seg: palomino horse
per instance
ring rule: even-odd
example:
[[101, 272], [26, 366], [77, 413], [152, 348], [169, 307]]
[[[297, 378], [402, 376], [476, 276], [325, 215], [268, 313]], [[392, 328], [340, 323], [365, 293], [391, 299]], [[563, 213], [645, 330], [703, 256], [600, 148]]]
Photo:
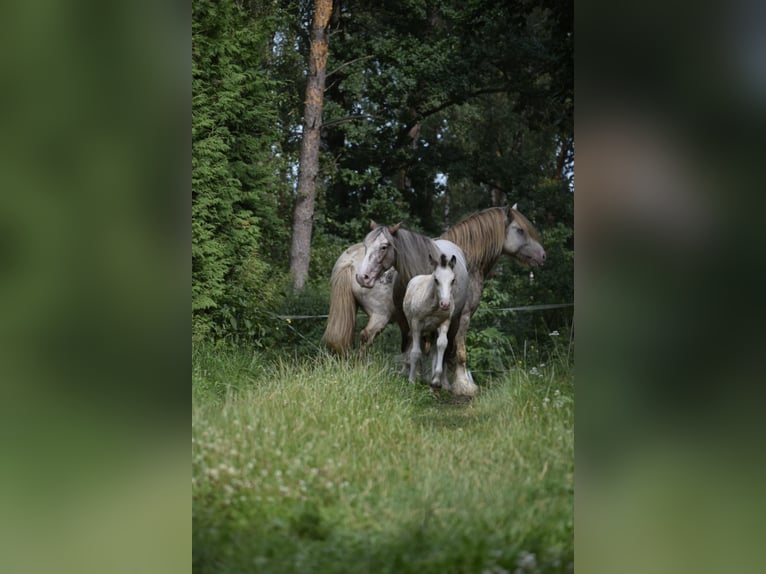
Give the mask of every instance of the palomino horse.
[[[407, 284], [417, 275], [427, 275], [433, 270], [429, 261], [439, 259], [442, 253], [451, 258], [453, 255], [462, 257], [462, 250], [451, 241], [443, 240], [435, 241], [427, 237], [402, 228], [399, 224], [391, 226], [377, 226], [375, 222], [371, 222], [372, 231], [364, 238], [365, 256], [358, 268], [355, 278], [362, 287], [371, 288], [381, 274], [392, 267], [398, 271], [398, 277], [394, 287], [394, 303], [401, 311]], [[464, 363], [457, 366], [454, 384], [450, 386], [445, 375], [439, 378], [443, 389], [452, 391], [458, 395], [474, 396], [478, 389], [467, 372]], [[463, 304], [455, 307], [449, 323], [448, 342], [460, 349], [465, 349], [465, 341], [456, 340], [456, 337], [465, 336], [465, 331], [459, 327], [465, 322], [464, 315], [469, 312]], [[462, 275], [464, 282], [467, 275], [467, 270]]]
[[[429, 257], [430, 262], [434, 269], [431, 275], [417, 275], [408, 283], [403, 302], [403, 311], [411, 331], [412, 343], [409, 356], [409, 381], [414, 384], [416, 371], [421, 354], [420, 345], [422, 336], [433, 333], [439, 334], [435, 346], [431, 348], [432, 361], [431, 376], [431, 386], [447, 387], [446, 372], [443, 368], [444, 355], [447, 347], [449, 326], [456, 309], [461, 309], [464, 305], [467, 292], [468, 274], [464, 258], [454, 253], [449, 260], [443, 252], [438, 262]], [[436, 245], [450, 242], [439, 240]]]
[[[512, 208], [490, 208], [468, 216], [444, 233], [441, 237], [452, 241], [464, 250], [473, 285], [472, 297], [469, 303], [472, 315], [478, 306], [484, 281], [502, 254], [509, 255], [524, 265], [541, 265], [545, 259], [545, 252], [540, 243], [540, 238], [536, 229], [517, 209], [515, 204]], [[362, 347], [370, 345], [378, 333], [392, 320], [396, 320], [402, 333], [402, 352], [406, 346], [408, 330], [406, 320], [398, 311], [393, 299], [393, 285], [396, 271], [389, 271], [392, 275], [383, 275], [371, 289], [362, 289], [354, 280], [355, 270], [364, 257], [364, 244], [356, 244], [345, 251], [337, 261], [332, 272], [330, 311], [327, 325], [322, 341], [331, 349], [340, 353], [346, 352], [353, 346], [357, 309], [359, 305], [371, 318], [359, 337]]]

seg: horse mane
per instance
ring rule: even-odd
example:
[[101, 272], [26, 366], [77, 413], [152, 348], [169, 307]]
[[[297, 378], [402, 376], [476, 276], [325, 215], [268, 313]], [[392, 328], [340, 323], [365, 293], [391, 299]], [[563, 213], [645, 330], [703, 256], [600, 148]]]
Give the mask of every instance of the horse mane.
[[458, 245], [464, 252], [469, 269], [479, 269], [483, 276], [487, 275], [502, 254], [506, 233], [506, 227], [508, 222], [506, 208], [492, 207], [476, 213], [469, 215], [443, 233], [440, 238], [449, 240]]
[[395, 234], [391, 234], [388, 227], [379, 227], [395, 248], [397, 257], [396, 268], [399, 274], [399, 280], [406, 286], [412, 277], [423, 274], [431, 274], [432, 268], [427, 257], [429, 253], [434, 260], [438, 260], [441, 253], [433, 240], [426, 236], [399, 227]]

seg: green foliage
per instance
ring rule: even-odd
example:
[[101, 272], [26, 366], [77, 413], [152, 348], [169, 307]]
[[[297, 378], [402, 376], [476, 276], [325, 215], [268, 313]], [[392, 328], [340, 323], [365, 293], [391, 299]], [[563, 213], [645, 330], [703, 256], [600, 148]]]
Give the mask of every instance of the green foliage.
[[275, 263], [283, 259], [286, 228], [278, 218], [276, 199], [280, 185], [278, 177], [281, 164], [274, 147], [278, 137], [276, 127], [276, 85], [263, 70], [268, 37], [263, 21], [256, 21], [235, 1], [214, 2], [195, 0], [193, 7], [192, 41], [193, 45], [192, 75], [193, 99], [192, 137], [192, 310], [195, 339], [209, 335], [262, 337], [268, 312], [277, 301], [274, 285], [280, 283]]
[[[571, 6], [563, 4], [542, 8], [526, 2], [426, 2], [397, 0], [383, 4], [353, 3], [346, 8], [331, 42], [329, 70], [338, 66], [326, 93], [326, 128], [323, 141], [336, 166], [328, 185], [328, 213], [340, 223], [357, 218], [376, 190], [368, 177], [377, 172], [377, 186], [394, 186], [406, 203], [409, 219], [435, 235], [467, 213], [493, 204], [492, 187], [501, 190], [508, 202], [531, 203], [544, 178], [557, 177], [559, 152], [570, 147], [572, 133]], [[541, 215], [559, 220], [554, 205], [564, 199], [564, 188], [555, 200], [541, 202]], [[448, 179], [446, 195], [436, 176], [441, 174]], [[345, 235], [350, 242], [358, 238]]]
[[318, 343], [322, 328], [320, 319], [303, 320], [300, 331], [273, 318], [275, 314], [321, 315], [327, 312], [329, 275], [335, 260], [345, 247], [364, 238], [371, 218], [380, 223], [403, 222], [407, 227], [435, 236], [464, 216], [492, 205], [517, 203], [542, 233], [549, 260], [530, 283], [528, 272], [505, 260], [500, 263], [484, 294], [486, 299], [469, 333], [470, 350], [481, 368], [494, 371], [537, 341], [536, 349], [550, 350], [547, 332], [566, 329], [572, 314], [568, 309], [490, 318], [490, 308], [573, 301], [573, 104], [571, 3], [395, 0], [386, 3], [342, 2], [332, 17], [317, 199], [307, 294], [292, 294], [285, 286], [294, 181], [297, 169], [311, 2], [248, 2], [197, 0], [193, 1], [193, 310], [196, 340], [210, 336], [248, 340], [264, 349], [295, 344], [301, 353]]
[[326, 355], [309, 361], [273, 362], [251, 352], [221, 347], [197, 349], [193, 363], [192, 522], [194, 572], [450, 572], [563, 572], [573, 561], [573, 383], [571, 370], [556, 364], [542, 369], [539, 377], [515, 369], [469, 403], [456, 403], [409, 383], [379, 356], [343, 361]]

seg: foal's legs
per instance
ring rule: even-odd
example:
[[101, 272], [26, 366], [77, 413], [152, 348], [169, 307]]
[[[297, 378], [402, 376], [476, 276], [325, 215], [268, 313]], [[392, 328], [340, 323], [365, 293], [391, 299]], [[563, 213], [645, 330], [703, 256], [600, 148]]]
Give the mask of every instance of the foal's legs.
[[440, 386], [446, 390], [449, 390], [449, 385], [446, 379], [446, 372], [444, 369], [444, 355], [447, 347], [448, 339], [448, 332], [450, 321], [448, 320], [438, 326], [438, 337], [436, 343], [436, 349], [432, 349], [432, 355], [433, 359], [432, 366], [432, 377], [431, 386], [436, 387]]
[[418, 364], [421, 354], [420, 344], [421, 334], [421, 328], [419, 322], [413, 318], [411, 326], [411, 332], [412, 336], [411, 347], [409, 355], [409, 382], [413, 384], [416, 382], [415, 378], [415, 374], [417, 370]]

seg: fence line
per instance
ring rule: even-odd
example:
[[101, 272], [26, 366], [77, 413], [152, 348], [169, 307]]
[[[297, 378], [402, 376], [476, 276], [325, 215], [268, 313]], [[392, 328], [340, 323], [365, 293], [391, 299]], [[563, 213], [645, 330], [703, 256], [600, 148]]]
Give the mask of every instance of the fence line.
[[[550, 304], [532, 305], [494, 309], [490, 309], [494, 311], [509, 311], [514, 312], [521, 311], [521, 312], [542, 310], [569, 307], [573, 307], [575, 303], [564, 303], [560, 304]], [[304, 319], [327, 318], [330, 316], [326, 314], [324, 315], [274, 315], [279, 319], [288, 321]]]
[[494, 311], [534, 311], [539, 310], [559, 308], [570, 307], [574, 306], [574, 303], [569, 303], [563, 304], [550, 304], [534, 305], [514, 307], [507, 308], [491, 309]]

